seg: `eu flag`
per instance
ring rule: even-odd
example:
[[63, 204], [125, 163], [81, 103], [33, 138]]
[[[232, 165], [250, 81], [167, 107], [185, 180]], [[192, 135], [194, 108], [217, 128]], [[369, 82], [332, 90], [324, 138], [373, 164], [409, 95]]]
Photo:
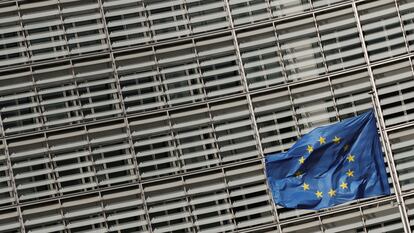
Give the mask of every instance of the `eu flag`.
[[305, 135], [299, 140], [285, 153], [272, 154], [267, 156], [265, 162], [268, 181], [276, 203], [287, 208], [310, 209], [316, 210], [333, 206], [357, 199], [390, 194], [390, 190], [381, 149], [381, 145], [378, 137], [375, 117], [372, 110], [359, 116], [348, 119], [338, 123], [317, 128]]

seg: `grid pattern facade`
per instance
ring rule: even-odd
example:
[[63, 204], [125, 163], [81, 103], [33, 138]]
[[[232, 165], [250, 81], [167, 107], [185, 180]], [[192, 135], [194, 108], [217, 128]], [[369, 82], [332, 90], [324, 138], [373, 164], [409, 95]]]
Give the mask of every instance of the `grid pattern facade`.
[[[33, 233], [56, 232], [68, 233], [77, 232], [146, 232], [150, 233], [189, 232], [403, 232], [404, 217], [414, 227], [414, 0], [408, 0], [156, 0], [80, 0], [14, 1], [7, 0], [0, 3], [0, 233], [19, 232]], [[380, 104], [379, 119], [383, 121], [385, 140], [392, 158], [386, 172], [397, 171], [397, 180], [389, 179], [393, 195], [349, 204], [321, 211], [288, 210], [274, 204], [269, 193], [264, 173], [263, 159], [267, 154], [285, 151], [302, 135], [313, 128], [357, 115], [372, 107], [371, 90]]]

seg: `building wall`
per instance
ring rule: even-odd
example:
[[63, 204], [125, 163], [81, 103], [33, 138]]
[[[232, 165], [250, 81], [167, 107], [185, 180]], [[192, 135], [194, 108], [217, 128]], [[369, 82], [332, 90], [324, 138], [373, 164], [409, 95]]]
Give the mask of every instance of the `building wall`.
[[[403, 232], [402, 217], [407, 216], [414, 226], [414, 76], [412, 56], [414, 47], [414, 0], [347, 1], [343, 0], [119, 0], [52, 0], [47, 1], [2, 1], [0, 9], [0, 232], [153, 232], [296, 232]], [[285, 209], [274, 204], [268, 190], [264, 174], [263, 159], [267, 154], [285, 151], [303, 134], [316, 127], [357, 115], [372, 108], [371, 89], [381, 105], [380, 120], [384, 119], [386, 139], [391, 146], [398, 181], [389, 180], [393, 192], [401, 188], [397, 195], [361, 201], [317, 212]], [[400, 214], [396, 196], [402, 197], [407, 212]]]

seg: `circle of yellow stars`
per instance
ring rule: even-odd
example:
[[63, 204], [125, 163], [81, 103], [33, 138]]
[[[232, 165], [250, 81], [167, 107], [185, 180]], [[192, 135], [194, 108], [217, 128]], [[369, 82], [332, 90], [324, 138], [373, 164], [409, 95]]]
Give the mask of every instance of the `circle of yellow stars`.
[[[346, 159], [348, 163], [355, 162], [355, 156], [356, 155], [350, 154], [346, 157]], [[342, 181], [340, 185], [340, 189], [345, 190], [349, 189], [348, 188], [348, 183], [344, 181]], [[329, 197], [333, 197], [336, 196], [337, 190], [331, 188], [328, 193]], [[304, 189], [302, 190], [307, 191], [311, 189], [310, 184], [304, 182], [302, 186], [300, 186]], [[332, 140], [333, 144], [338, 144], [341, 142], [341, 138], [337, 136], [335, 136]], [[327, 138], [320, 136], [318, 140], [318, 141], [320, 145], [326, 144], [326, 139]], [[317, 198], [322, 199], [323, 197], [323, 192], [319, 190], [316, 190], [315, 194]], [[354, 171], [350, 169], [346, 172], [347, 177], [353, 177], [354, 175]], [[313, 152], [314, 148], [313, 149], [312, 145], [307, 145], [306, 149], [309, 154]], [[296, 177], [300, 177], [304, 175], [303, 171], [298, 170], [295, 174]], [[298, 160], [300, 164], [304, 164], [306, 159], [305, 160], [305, 156], [301, 156]], [[348, 150], [350, 146], [350, 145], [347, 144], [342, 148], [344, 152]]]

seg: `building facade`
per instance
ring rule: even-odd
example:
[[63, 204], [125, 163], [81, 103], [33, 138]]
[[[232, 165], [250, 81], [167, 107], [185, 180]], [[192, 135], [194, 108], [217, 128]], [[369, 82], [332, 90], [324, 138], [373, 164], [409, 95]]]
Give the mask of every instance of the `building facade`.
[[[414, 226], [414, 0], [408, 0], [156, 0], [79, 0], [17, 1], [4, 0], [0, 5], [0, 232], [42, 233], [47, 232], [149, 232], [153, 233], [184, 232], [403, 232], [405, 224]], [[393, 195], [366, 200], [358, 200], [346, 205], [320, 211], [289, 210], [275, 205], [269, 192], [264, 173], [263, 159], [267, 154], [285, 151], [302, 135], [315, 127], [339, 121], [359, 114], [373, 107], [370, 91], [379, 103], [384, 145], [392, 161], [386, 166]]]

